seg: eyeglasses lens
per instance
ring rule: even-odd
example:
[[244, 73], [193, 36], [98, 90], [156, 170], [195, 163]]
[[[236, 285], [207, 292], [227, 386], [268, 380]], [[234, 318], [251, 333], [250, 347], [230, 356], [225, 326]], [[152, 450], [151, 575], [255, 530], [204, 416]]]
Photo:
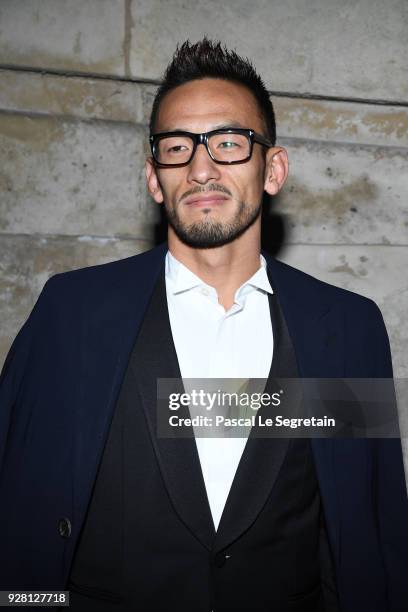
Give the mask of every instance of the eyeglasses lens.
[[[227, 162], [234, 162], [244, 160], [249, 156], [250, 150], [250, 143], [248, 138], [244, 134], [225, 133], [212, 134], [209, 138], [208, 145], [212, 156], [216, 161]], [[184, 135], [177, 136], [165, 137], [158, 140], [155, 150], [157, 161], [164, 164], [180, 164], [188, 162], [190, 160], [194, 145], [192, 138]]]

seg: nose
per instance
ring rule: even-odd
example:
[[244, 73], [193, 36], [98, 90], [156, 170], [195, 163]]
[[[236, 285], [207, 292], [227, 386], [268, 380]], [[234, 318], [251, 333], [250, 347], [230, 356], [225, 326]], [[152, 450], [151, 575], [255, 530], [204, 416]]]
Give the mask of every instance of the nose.
[[189, 169], [187, 179], [190, 182], [195, 182], [200, 184], [204, 184], [211, 180], [220, 178], [220, 165], [213, 161], [208, 153], [204, 144], [198, 144], [194, 155], [188, 167]]

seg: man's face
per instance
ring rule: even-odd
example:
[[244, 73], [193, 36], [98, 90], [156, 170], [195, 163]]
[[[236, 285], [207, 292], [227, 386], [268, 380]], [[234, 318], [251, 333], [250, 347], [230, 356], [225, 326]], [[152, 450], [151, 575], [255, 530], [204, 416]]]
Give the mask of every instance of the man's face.
[[[260, 218], [261, 207], [265, 178], [265, 162], [261, 146], [255, 142], [251, 159], [244, 163], [229, 165], [218, 164], [211, 159], [204, 145], [198, 145], [194, 157], [186, 167], [155, 168], [150, 160], [146, 167], [150, 192], [158, 203], [164, 202], [168, 223], [180, 240], [193, 247], [202, 248], [221, 246], [235, 239]], [[225, 80], [205, 78], [181, 85], [167, 94], [161, 102], [154, 133], [181, 130], [197, 133], [206, 132], [222, 127], [236, 127], [251, 128], [267, 137], [256, 99], [246, 87]], [[194, 196], [205, 199], [193, 200]]]

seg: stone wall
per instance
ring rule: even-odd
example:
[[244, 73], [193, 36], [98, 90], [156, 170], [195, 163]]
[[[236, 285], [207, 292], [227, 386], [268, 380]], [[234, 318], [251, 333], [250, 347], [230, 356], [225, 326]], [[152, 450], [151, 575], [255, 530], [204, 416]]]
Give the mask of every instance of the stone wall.
[[172, 0], [3, 0], [0, 4], [0, 306], [3, 323], [0, 332], [0, 364], [47, 278], [56, 272], [121, 258], [144, 250], [151, 246], [159, 209], [146, 193], [143, 163], [147, 148], [147, 122], [155, 88], [177, 42], [198, 40], [204, 34], [219, 39], [251, 59], [264, 77], [276, 108], [279, 143], [287, 147], [291, 163], [288, 184], [272, 204], [270, 223], [280, 225], [283, 244], [277, 257], [324, 280], [373, 298], [383, 311], [390, 337], [396, 377], [407, 377], [408, 303], [408, 213], [408, 74], [406, 56], [408, 37], [408, 5], [406, 0], [288, 0], [284, 3], [264, 0], [209, 0], [205, 2]]

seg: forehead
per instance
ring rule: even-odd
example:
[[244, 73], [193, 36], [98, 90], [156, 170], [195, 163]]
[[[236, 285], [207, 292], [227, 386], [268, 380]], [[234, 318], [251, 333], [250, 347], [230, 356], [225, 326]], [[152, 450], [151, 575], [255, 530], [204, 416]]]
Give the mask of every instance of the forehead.
[[156, 122], [155, 131], [170, 131], [176, 129], [184, 129], [190, 131], [208, 131], [216, 126], [234, 124], [253, 129], [257, 131], [262, 131], [263, 123], [256, 99], [248, 88], [240, 84], [221, 79], [206, 78], [199, 80], [195, 80], [181, 85], [167, 93], [160, 104]]

